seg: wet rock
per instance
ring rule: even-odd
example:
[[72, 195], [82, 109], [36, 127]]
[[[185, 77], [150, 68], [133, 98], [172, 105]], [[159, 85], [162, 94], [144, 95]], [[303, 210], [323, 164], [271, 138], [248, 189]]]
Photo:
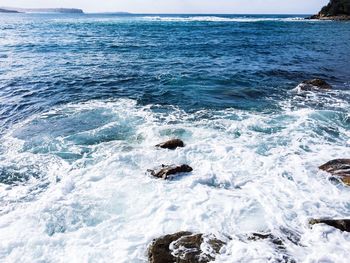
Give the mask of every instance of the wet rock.
[[334, 227], [342, 231], [350, 232], [350, 219], [341, 219], [337, 220], [327, 219], [311, 219], [309, 222], [310, 225], [321, 224], [326, 224], [330, 226]]
[[325, 164], [322, 165], [318, 168], [329, 173], [334, 176], [338, 177], [346, 184], [350, 186], [350, 159], [337, 159], [330, 161]]
[[321, 79], [311, 79], [313, 80], [308, 80], [304, 81], [297, 86], [297, 89], [303, 91], [310, 91], [319, 89], [320, 90], [328, 90], [332, 88], [332, 86], [330, 85], [325, 81]]
[[304, 246], [300, 243], [301, 237], [300, 233], [299, 233], [294, 230], [281, 226], [280, 229], [286, 239], [293, 243], [295, 245], [300, 246]]
[[192, 167], [188, 166], [190, 165], [182, 164], [184, 165], [175, 166], [177, 165], [162, 165], [159, 169], [153, 170], [148, 170], [148, 172], [150, 172], [152, 176], [159, 178], [166, 179], [170, 179], [176, 175], [179, 174], [184, 173], [188, 173], [193, 171]]
[[279, 249], [286, 249], [286, 248], [282, 240], [279, 238], [275, 236], [270, 233], [253, 233], [248, 236], [248, 240], [252, 241], [263, 240], [268, 240], [275, 245]]
[[184, 147], [184, 142], [182, 140], [178, 139], [172, 139], [167, 141], [156, 145], [156, 147], [159, 147], [165, 149], [169, 149], [174, 150], [179, 147]]
[[[150, 263], [204, 263], [212, 261], [215, 259], [215, 255], [219, 253], [221, 248], [226, 244], [222, 241], [211, 236], [206, 236], [202, 234], [194, 234], [190, 232], [179, 232], [174, 234], [164, 236], [154, 240], [153, 241], [148, 250], [148, 258]], [[209, 247], [209, 251], [210, 253], [202, 251], [201, 246], [205, 241]]]

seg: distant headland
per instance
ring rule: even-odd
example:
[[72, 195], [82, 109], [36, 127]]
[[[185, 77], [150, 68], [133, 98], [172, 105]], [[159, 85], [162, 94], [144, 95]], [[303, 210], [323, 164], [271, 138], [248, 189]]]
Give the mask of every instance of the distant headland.
[[307, 18], [310, 19], [331, 20], [350, 20], [350, 0], [330, 0], [329, 4], [323, 7], [319, 13]]
[[0, 9], [0, 13], [65, 13], [78, 14], [82, 14], [85, 12], [81, 9], [71, 8], [19, 8], [7, 7], [3, 7], [1, 8]]
[[0, 8], [0, 13], [20, 13], [20, 12], [13, 10], [6, 9], [2, 8]]

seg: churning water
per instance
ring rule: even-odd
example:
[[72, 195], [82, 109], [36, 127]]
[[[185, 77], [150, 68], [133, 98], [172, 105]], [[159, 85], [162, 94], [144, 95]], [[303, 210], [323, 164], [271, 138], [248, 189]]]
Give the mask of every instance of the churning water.
[[[309, 227], [307, 222], [310, 217], [346, 218], [350, 216], [350, 192], [344, 185], [330, 180], [328, 175], [318, 170], [318, 166], [331, 159], [350, 157], [350, 22], [305, 21], [296, 16], [195, 16], [35, 15], [14, 14], [0, 16], [0, 262], [147, 262], [146, 250], [153, 238], [183, 230], [212, 234], [228, 242], [216, 262], [275, 262], [287, 257], [298, 262], [345, 262], [349, 257], [350, 235], [323, 225]], [[170, 181], [156, 180], [146, 173], [149, 168], [172, 163], [186, 163], [195, 168], [193, 172]], [[317, 77], [326, 79], [335, 88], [327, 92], [299, 92], [294, 89], [301, 81]], [[278, 251], [268, 240], [248, 242], [242, 237], [256, 231], [269, 232], [283, 240], [286, 248]], [[155, 149], [154, 145], [173, 137], [184, 139], [187, 147], [172, 151]]]

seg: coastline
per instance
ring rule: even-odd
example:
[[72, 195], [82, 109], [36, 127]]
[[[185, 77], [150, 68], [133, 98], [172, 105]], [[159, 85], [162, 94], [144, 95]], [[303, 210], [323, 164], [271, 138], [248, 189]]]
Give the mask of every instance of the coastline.
[[1, 7], [0, 9], [0, 13], [51, 13], [60, 14], [58, 13], [65, 14], [84, 14], [84, 12], [82, 9], [72, 8], [24, 8], [6, 7]]
[[325, 20], [342, 21], [350, 21], [350, 17], [349, 15], [345, 15], [329, 16], [325, 16], [315, 15], [310, 17], [304, 18], [309, 20], [312, 19], [321, 20]]

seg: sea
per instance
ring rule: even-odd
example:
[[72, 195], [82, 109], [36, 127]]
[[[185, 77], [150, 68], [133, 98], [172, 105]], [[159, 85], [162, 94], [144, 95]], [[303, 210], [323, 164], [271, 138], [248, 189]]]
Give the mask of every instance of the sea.
[[[84, 14], [0, 14], [0, 262], [91, 262], [148, 263], [147, 250], [153, 239], [180, 231], [213, 235], [226, 243], [214, 262], [349, 262], [350, 234], [322, 224], [311, 227], [307, 222], [312, 218], [350, 218], [350, 188], [319, 170], [319, 166], [332, 159], [350, 157], [350, 22], [304, 20], [306, 15], [148, 15]], [[163, 164], [189, 164], [194, 171], [168, 180], [154, 179], [147, 171]], [[302, 91], [296, 88], [302, 81], [316, 78], [325, 79], [333, 88], [327, 91]], [[155, 145], [172, 138], [181, 138], [186, 147], [173, 150], [157, 149]], [[279, 241], [274, 243], [272, 239], [253, 240], [245, 238], [253, 233], [269, 233]]]

